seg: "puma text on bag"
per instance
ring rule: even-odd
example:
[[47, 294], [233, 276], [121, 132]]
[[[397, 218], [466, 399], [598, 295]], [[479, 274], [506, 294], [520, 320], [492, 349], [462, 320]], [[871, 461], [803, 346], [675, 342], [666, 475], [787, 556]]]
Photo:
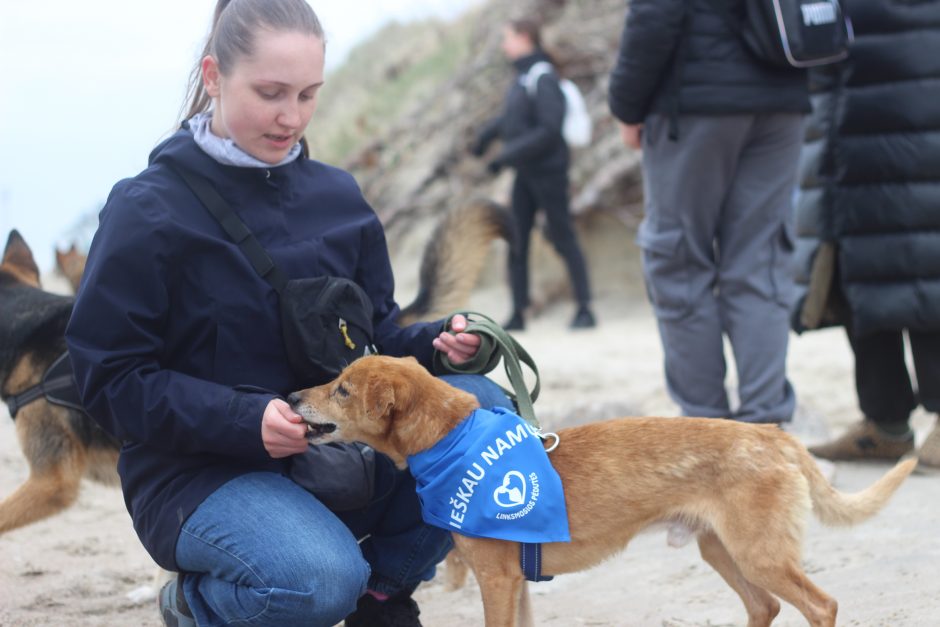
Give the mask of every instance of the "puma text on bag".
[[[739, 32], [748, 48], [759, 58], [776, 66], [803, 68], [837, 62], [847, 57], [853, 37], [850, 24], [844, 15], [838, 0], [745, 0], [746, 13], [743, 22], [738, 19], [735, 30]], [[726, 4], [723, 11], [730, 16]]]
[[[562, 133], [564, 139], [569, 146], [576, 147], [584, 147], [590, 144], [592, 133], [592, 121], [588, 112], [583, 96], [577, 86], [568, 79], [560, 78], [559, 85], [565, 98], [566, 108], [563, 124]], [[530, 69], [521, 79], [530, 97], [534, 97], [539, 79], [543, 74], [551, 73], [555, 70], [551, 64], [545, 61], [541, 61], [534, 64]]]

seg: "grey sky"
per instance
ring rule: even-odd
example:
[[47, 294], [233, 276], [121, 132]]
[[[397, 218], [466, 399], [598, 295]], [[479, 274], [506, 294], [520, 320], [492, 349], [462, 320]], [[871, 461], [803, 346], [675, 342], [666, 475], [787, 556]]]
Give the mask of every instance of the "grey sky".
[[[0, 1], [0, 187], [0, 246], [12, 228], [18, 228], [31, 247], [43, 272], [52, 268], [55, 244], [67, 246], [66, 236], [79, 220], [104, 202], [114, 182], [143, 170], [150, 149], [174, 127], [183, 100], [187, 77], [202, 47], [215, 2], [211, 0], [165, 0], [155, 3], [120, 0], [45, 0], [41, 3]], [[479, 0], [310, 0], [326, 30], [328, 42], [327, 71], [354, 45], [390, 19], [404, 20], [432, 16], [450, 18]]]

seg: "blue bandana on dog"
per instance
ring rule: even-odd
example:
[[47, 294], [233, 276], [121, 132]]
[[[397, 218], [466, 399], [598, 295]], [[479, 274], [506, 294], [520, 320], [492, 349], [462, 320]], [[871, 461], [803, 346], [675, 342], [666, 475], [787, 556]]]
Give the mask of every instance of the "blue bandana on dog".
[[409, 457], [408, 464], [415, 478], [424, 522], [470, 536], [493, 538], [527, 543], [568, 542], [570, 538], [562, 484], [536, 432], [519, 416], [503, 408], [490, 410], [478, 409], [430, 449]]

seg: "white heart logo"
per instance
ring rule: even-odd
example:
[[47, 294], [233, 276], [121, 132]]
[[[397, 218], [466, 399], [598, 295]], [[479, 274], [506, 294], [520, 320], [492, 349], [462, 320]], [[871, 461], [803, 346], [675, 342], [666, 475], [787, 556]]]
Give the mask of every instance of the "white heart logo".
[[525, 502], [526, 494], [526, 484], [524, 476], [519, 471], [509, 471], [504, 477], [502, 485], [495, 490], [493, 494], [494, 500], [500, 507], [507, 508], [517, 507]]

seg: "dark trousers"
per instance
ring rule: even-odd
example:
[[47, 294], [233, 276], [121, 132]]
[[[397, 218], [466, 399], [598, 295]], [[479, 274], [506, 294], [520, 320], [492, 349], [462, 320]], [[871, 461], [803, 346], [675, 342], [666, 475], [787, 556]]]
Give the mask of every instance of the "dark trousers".
[[576, 238], [570, 214], [568, 195], [568, 178], [566, 170], [556, 173], [537, 175], [517, 174], [512, 191], [512, 210], [517, 226], [517, 241], [510, 247], [509, 262], [509, 271], [513, 300], [514, 311], [521, 312], [529, 305], [529, 255], [530, 237], [538, 208], [545, 210], [551, 243], [566, 264], [576, 300], [579, 305], [588, 305], [591, 299], [589, 284], [584, 258]]
[[920, 403], [930, 412], [940, 412], [940, 332], [927, 332], [907, 331], [912, 351], [914, 371], [916, 378], [916, 392], [905, 361], [903, 331], [885, 331], [858, 337], [848, 334], [849, 340], [855, 355], [855, 379], [860, 408], [865, 417], [879, 424], [907, 423], [911, 412]]

